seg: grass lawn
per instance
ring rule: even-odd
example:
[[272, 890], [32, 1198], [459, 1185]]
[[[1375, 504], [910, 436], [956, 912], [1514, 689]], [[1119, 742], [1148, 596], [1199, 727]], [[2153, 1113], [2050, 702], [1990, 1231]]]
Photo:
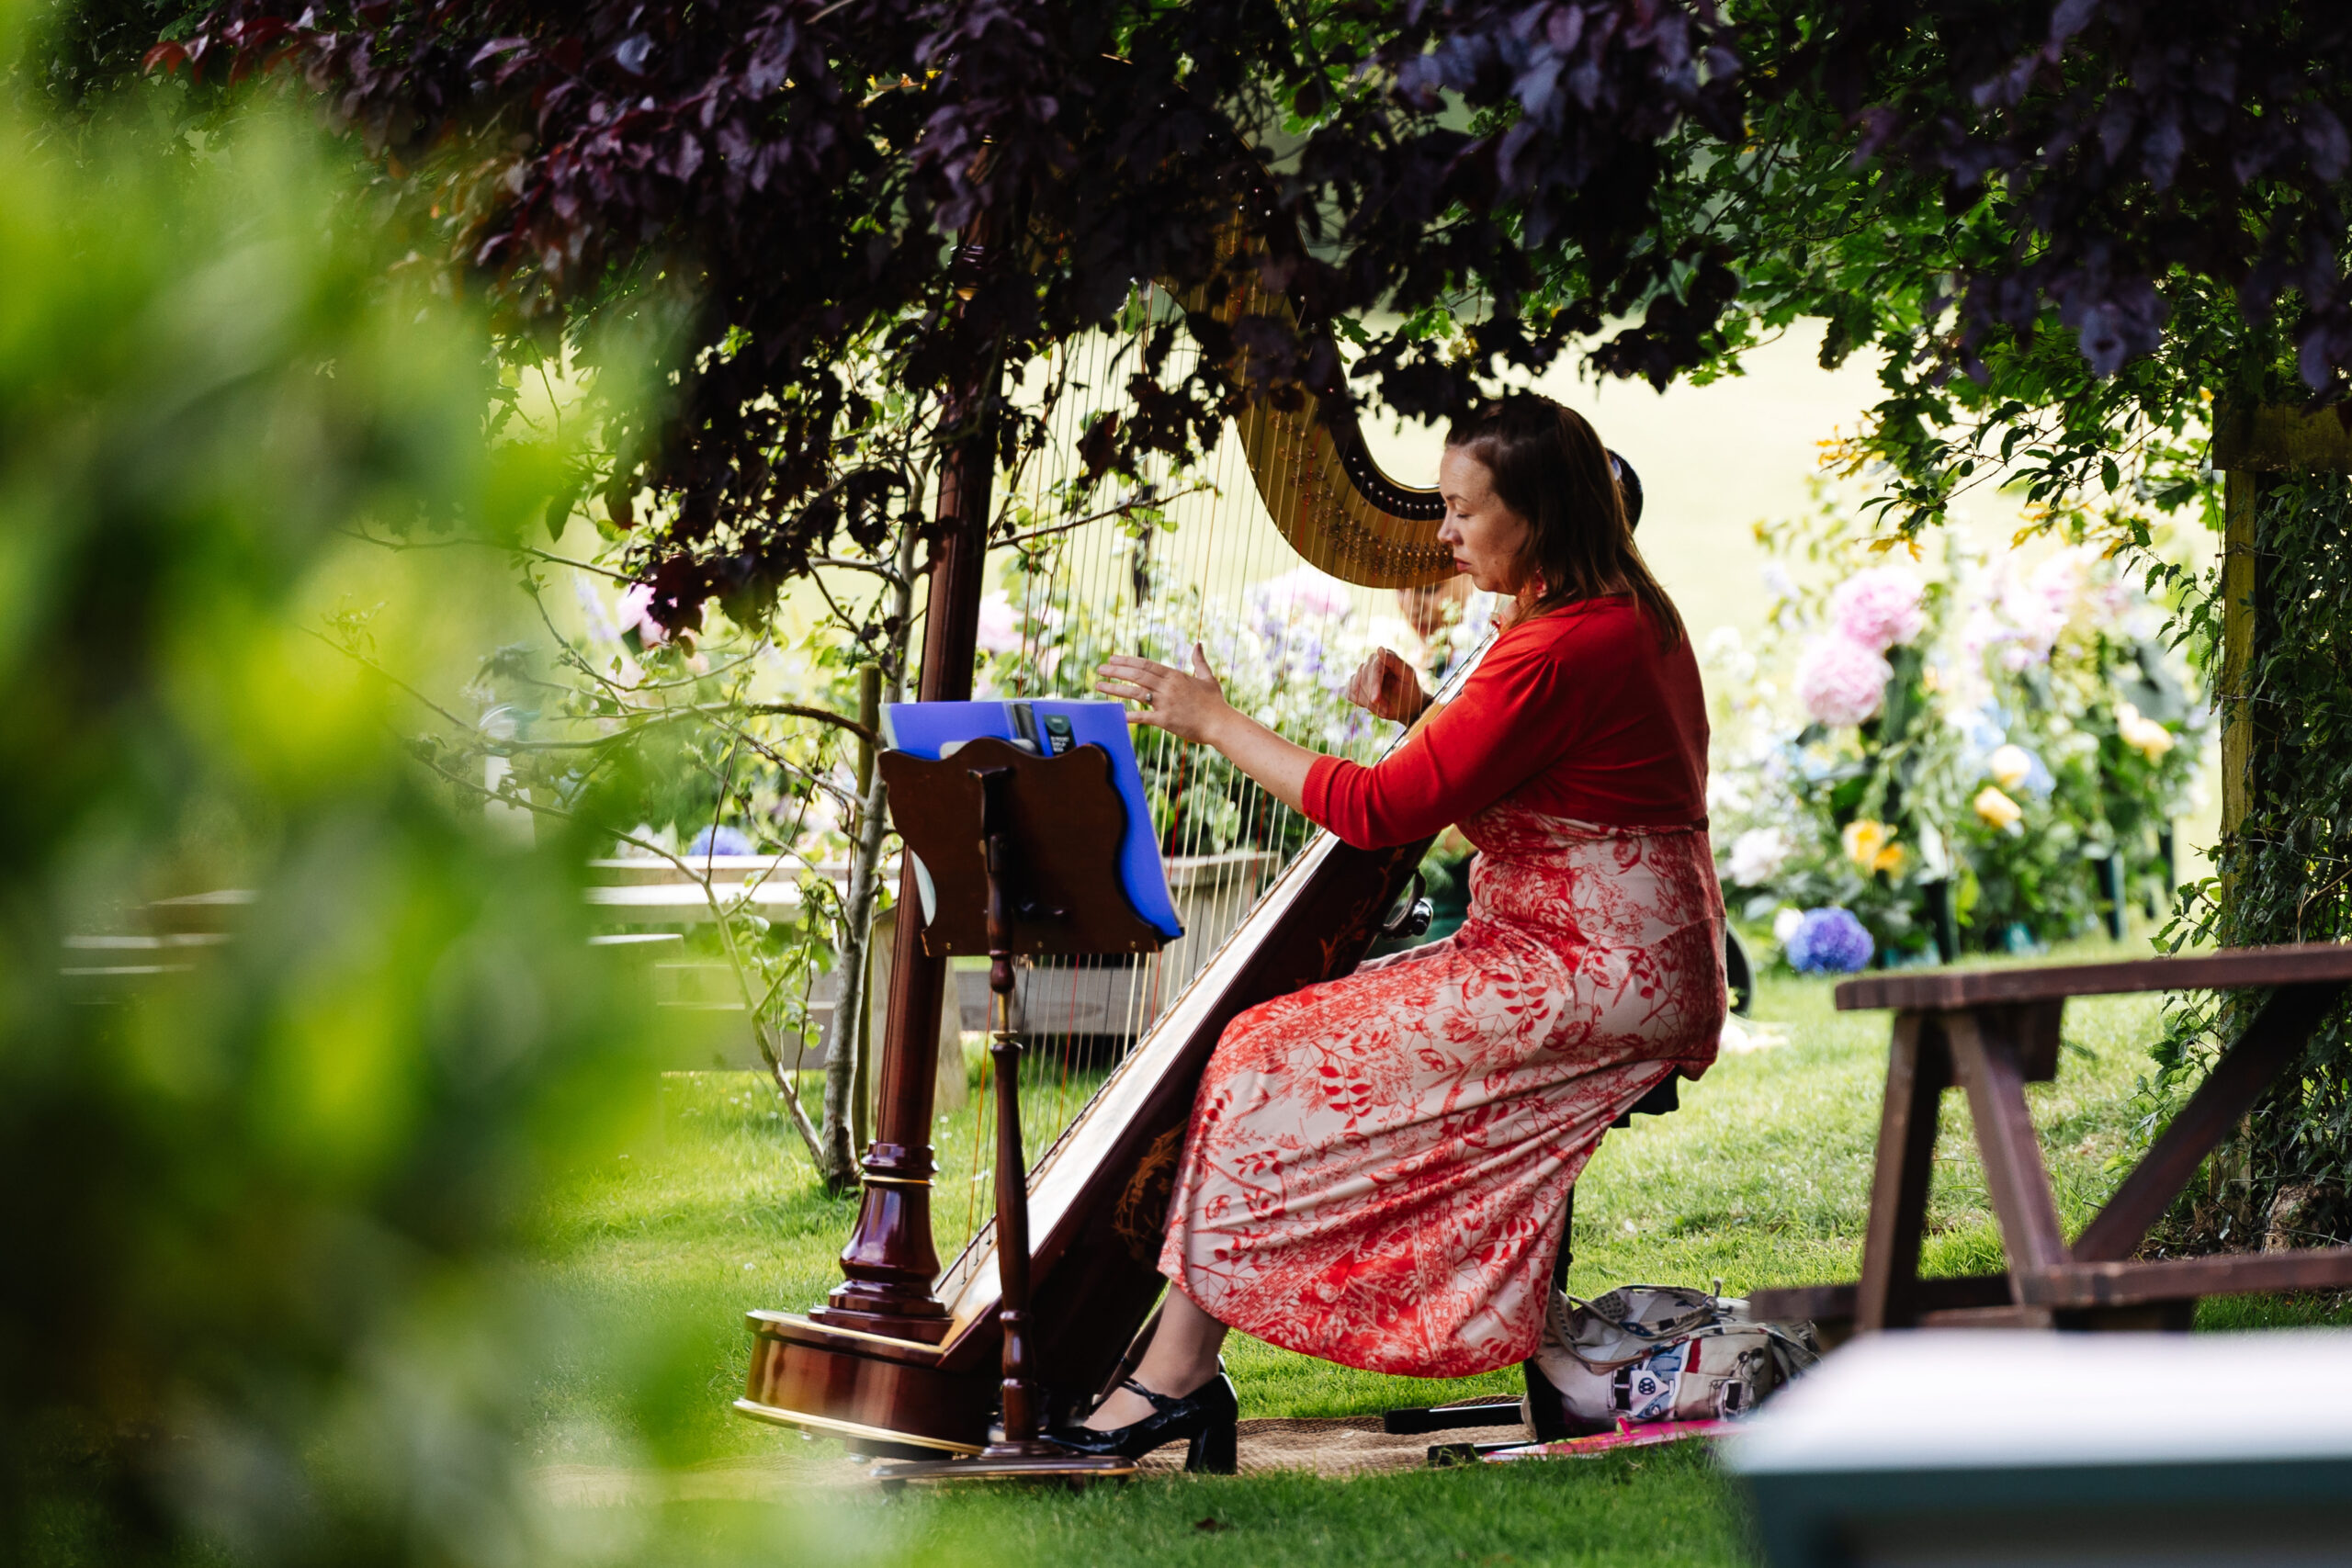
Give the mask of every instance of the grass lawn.
[[[774, 1558], [835, 1562], [1083, 1562], [1702, 1564], [1747, 1561], [1739, 1499], [1700, 1453], [1657, 1450], [1610, 1460], [1328, 1482], [1303, 1477], [1160, 1480], [1074, 1495], [969, 1494], [892, 1501], [830, 1496], [801, 1508], [673, 1504], [632, 1561], [728, 1562]], [[729, 1415], [747, 1359], [741, 1314], [749, 1306], [807, 1307], [831, 1287], [854, 1203], [823, 1195], [758, 1078], [707, 1073], [663, 1079], [658, 1137], [569, 1190], [548, 1218], [547, 1265], [580, 1345], [544, 1390], [536, 1462], [676, 1466], [804, 1447], [804, 1439]], [[1579, 1184], [1571, 1289], [1587, 1296], [1629, 1280], [1703, 1284], [1720, 1275], [1729, 1292], [1852, 1277], [1857, 1269], [1884, 1067], [1886, 1014], [1838, 1015], [1824, 981], [1765, 980], [1753, 1014], [1785, 1030], [1787, 1044], [1724, 1060], [1684, 1093], [1681, 1111], [1611, 1134]], [[2134, 1149], [2135, 1090], [2158, 1020], [2159, 998], [2142, 996], [2071, 1003], [2059, 1081], [2029, 1089], [2068, 1228], [2086, 1221]], [[1248, 1416], [1346, 1415], [1476, 1393], [1518, 1392], [1516, 1369], [1449, 1383], [1390, 1378], [1329, 1366], [1236, 1337], [1227, 1354]], [[1927, 1256], [1930, 1273], [1996, 1269], [1999, 1248], [1960, 1095], [1947, 1096]], [[2334, 1301], [2214, 1303], [2199, 1326], [2278, 1326], [2343, 1316]], [[2119, 951], [2084, 945], [2069, 958]]]

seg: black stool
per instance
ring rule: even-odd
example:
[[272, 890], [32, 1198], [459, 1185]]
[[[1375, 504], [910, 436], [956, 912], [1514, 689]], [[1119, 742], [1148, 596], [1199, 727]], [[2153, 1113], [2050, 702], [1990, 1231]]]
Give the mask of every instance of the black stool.
[[1754, 997], [1753, 968], [1744, 945], [1727, 922], [1724, 928], [1725, 967], [1730, 1013], [1743, 1017], [1747, 1017]]

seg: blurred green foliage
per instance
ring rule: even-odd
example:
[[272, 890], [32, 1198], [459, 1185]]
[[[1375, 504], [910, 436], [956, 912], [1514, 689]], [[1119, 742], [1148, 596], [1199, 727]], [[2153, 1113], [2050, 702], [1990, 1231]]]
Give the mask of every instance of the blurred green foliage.
[[[537, 525], [565, 457], [545, 442], [490, 434], [488, 333], [447, 301], [411, 296], [305, 117], [249, 114], [232, 130], [183, 139], [119, 117], [62, 128], [18, 102], [0, 109], [0, 812], [8, 852], [0, 865], [0, 1556], [11, 1562], [499, 1562], [542, 1559], [547, 1517], [528, 1505], [514, 1440], [544, 1362], [562, 1347], [521, 1267], [546, 1186], [633, 1135], [630, 1107], [647, 1101], [634, 993], [590, 937], [577, 882], [590, 847], [556, 824], [522, 847], [405, 752], [393, 671], [490, 640], [454, 552], [394, 558], [350, 536], [462, 526], [494, 538]], [[230, 886], [253, 894], [220, 939], [153, 946], [153, 899]], [[366, 660], [320, 635], [369, 572], [412, 588], [365, 610]]]

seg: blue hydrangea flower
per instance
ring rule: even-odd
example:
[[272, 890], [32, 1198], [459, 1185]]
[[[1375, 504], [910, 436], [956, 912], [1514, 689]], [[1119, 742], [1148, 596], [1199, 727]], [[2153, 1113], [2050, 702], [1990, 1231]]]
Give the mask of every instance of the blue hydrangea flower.
[[755, 852], [753, 844], [746, 835], [732, 826], [714, 825], [701, 829], [694, 838], [684, 852], [686, 857], [731, 856], [750, 855]]
[[1784, 953], [1792, 968], [1801, 973], [1854, 973], [1869, 964], [1874, 951], [1874, 941], [1854, 914], [1836, 906], [1805, 911], [1796, 930], [1784, 945]]
[[1981, 771], [1984, 759], [2007, 741], [2006, 716], [1997, 705], [1988, 702], [1982, 705], [1952, 715], [1948, 722], [1963, 737], [1965, 757], [1970, 766]]
[[2022, 787], [2026, 792], [2037, 797], [2046, 798], [2053, 792], [2055, 784], [2054, 775], [2038, 753], [2028, 748], [2020, 748], [2026, 750], [2030, 767]]

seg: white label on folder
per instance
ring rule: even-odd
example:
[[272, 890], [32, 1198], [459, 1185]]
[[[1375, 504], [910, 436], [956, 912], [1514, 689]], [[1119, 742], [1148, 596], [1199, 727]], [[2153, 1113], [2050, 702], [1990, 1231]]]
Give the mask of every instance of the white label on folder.
[[926, 927], [934, 920], [937, 900], [933, 882], [921, 859], [909, 851], [905, 855], [914, 871], [923, 923]]

